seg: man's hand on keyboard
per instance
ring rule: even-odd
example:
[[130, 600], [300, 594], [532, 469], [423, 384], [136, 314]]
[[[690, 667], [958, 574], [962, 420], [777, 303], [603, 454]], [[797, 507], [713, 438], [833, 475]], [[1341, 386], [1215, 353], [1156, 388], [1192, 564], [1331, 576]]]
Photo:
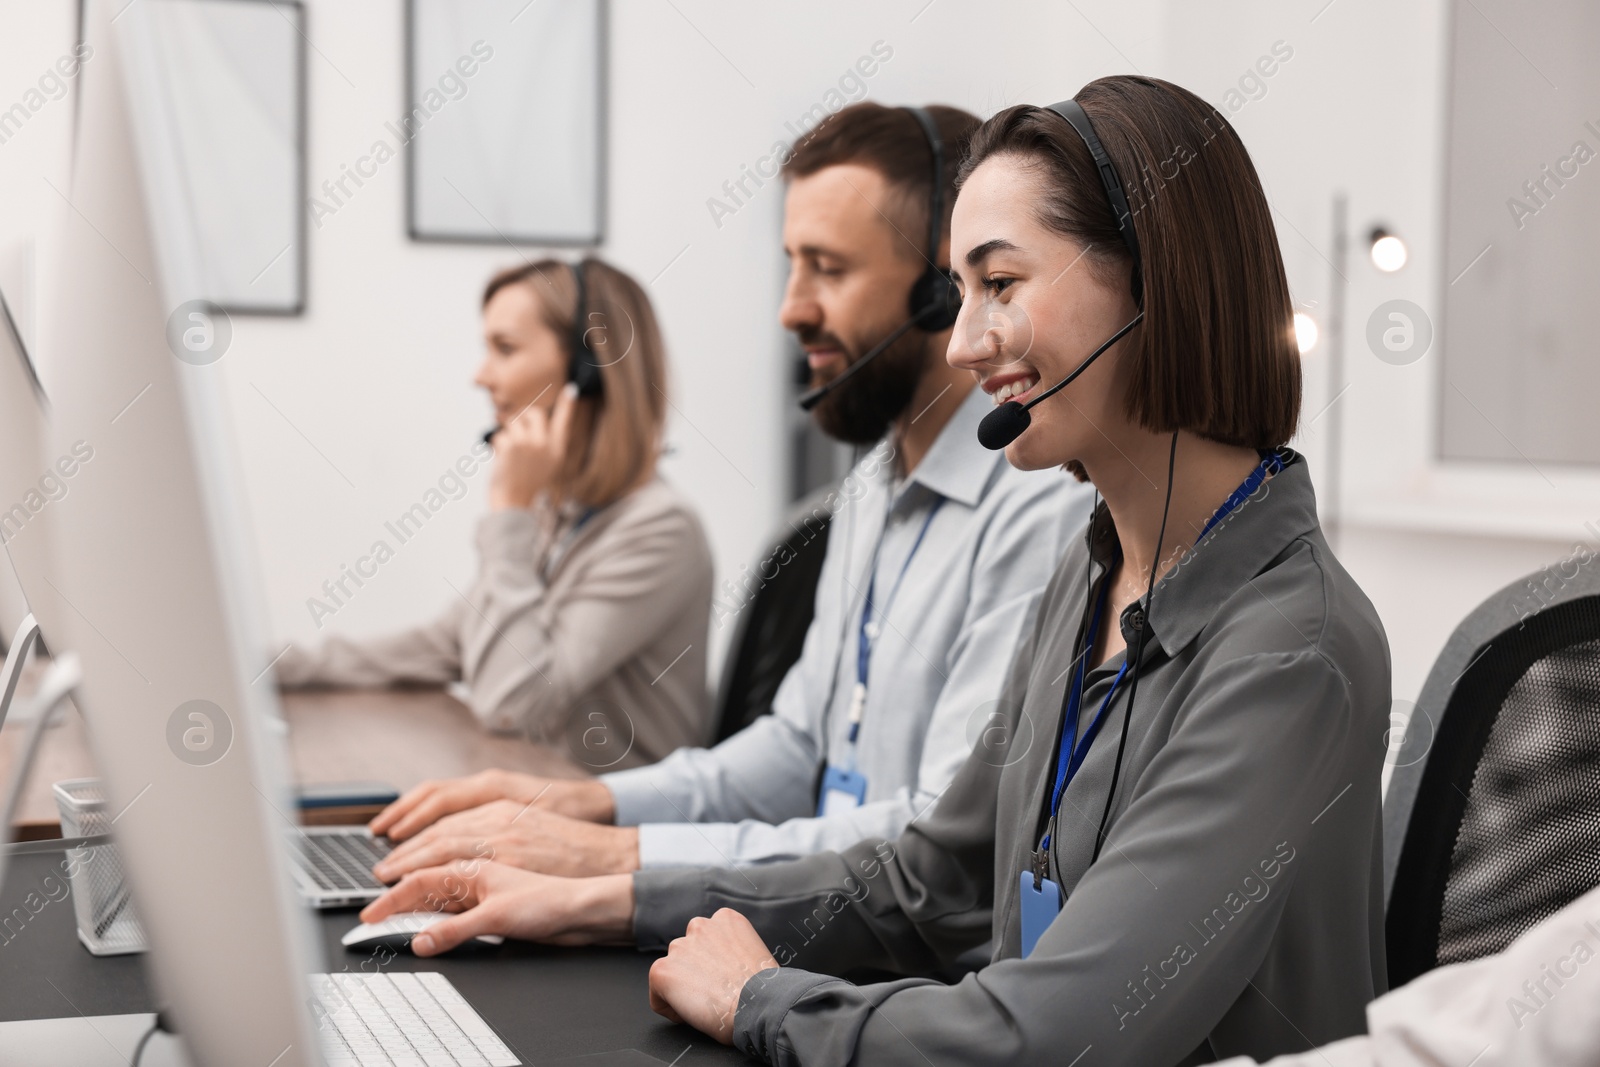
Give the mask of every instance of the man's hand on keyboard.
[[461, 859], [490, 859], [527, 870], [570, 877], [630, 873], [639, 869], [638, 832], [636, 828], [607, 826], [576, 820], [511, 800], [498, 800], [444, 817], [399, 846], [373, 868], [373, 874], [383, 882], [393, 882], [409, 872]]
[[360, 912], [360, 921], [371, 924], [398, 913], [434, 910], [448, 915], [412, 940], [411, 949], [418, 957], [439, 954], [479, 935], [490, 934], [561, 945], [631, 943], [634, 899], [631, 875], [573, 879], [539, 874], [487, 860], [461, 860], [411, 873]]
[[408, 839], [445, 816], [502, 799], [591, 822], [610, 823], [614, 817], [614, 805], [609, 789], [594, 779], [550, 779], [492, 768], [463, 778], [424, 781], [409, 790], [383, 810], [368, 824], [372, 833], [400, 841]]

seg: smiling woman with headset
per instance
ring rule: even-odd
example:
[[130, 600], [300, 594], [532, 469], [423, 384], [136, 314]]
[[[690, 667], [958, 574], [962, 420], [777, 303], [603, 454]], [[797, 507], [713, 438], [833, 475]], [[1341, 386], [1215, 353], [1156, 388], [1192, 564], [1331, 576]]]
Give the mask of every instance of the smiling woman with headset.
[[[1050, 580], [1032, 637], [1019, 649], [1002, 703], [1012, 731], [1005, 759], [972, 757], [934, 810], [898, 838], [739, 877], [635, 879], [635, 935], [646, 945], [686, 930], [651, 976], [657, 1006], [777, 1064], [1050, 1062], [1165, 1067], [1243, 1053], [1261, 1058], [1362, 1032], [1364, 1005], [1385, 987], [1379, 784], [1390, 687], [1387, 643], [1373, 607], [1332, 555], [1320, 529], [1307, 461], [1286, 447], [1299, 415], [1300, 379], [1286, 278], [1266, 198], [1242, 142], [1221, 114], [1185, 89], [1152, 78], [1111, 77], [1050, 108], [1010, 107], [985, 123], [973, 140], [952, 224], [952, 258], [965, 299], [948, 358], [973, 372], [997, 402], [979, 437], [1025, 469], [1065, 466], [1103, 496], [1084, 536]], [[952, 986], [918, 978], [857, 988], [831, 976], [860, 966], [928, 976], [989, 935], [995, 962]], [[798, 950], [786, 923], [821, 904], [828, 928]], [[861, 889], [831, 906], [843, 878]]]
[[[455, 880], [454, 917], [429, 928], [428, 952], [489, 932], [567, 943], [628, 939], [669, 952], [651, 968], [654, 1007], [776, 1065], [1192, 1064], [1243, 1053], [1262, 1059], [1361, 1032], [1364, 1005], [1385, 988], [1380, 781], [1390, 693], [1388, 647], [1374, 608], [1333, 556], [1320, 530], [1307, 462], [1285, 446], [1297, 423], [1301, 387], [1287, 282], [1267, 201], [1244, 146], [1222, 115], [1188, 91], [1151, 77], [1111, 77], [1050, 108], [1013, 106], [986, 122], [972, 140], [952, 223], [952, 258], [964, 298], [947, 357], [973, 372], [996, 403], [979, 436], [1023, 469], [1063, 467], [1093, 483], [1104, 500], [1047, 584], [1034, 627], [1014, 656], [1006, 688], [972, 754], [939, 800], [900, 835], [761, 869], [662, 871], [588, 879], [549, 879], [488, 864], [423, 871], [395, 894], [417, 899]], [[993, 962], [952, 982], [961, 955], [988, 940]], [[863, 986], [836, 977], [866, 969], [909, 977]]]
[[703, 743], [711, 732], [704, 671], [712, 576], [709, 546], [690, 505], [655, 474], [666, 409], [664, 348], [649, 298], [632, 278], [598, 259], [573, 264], [544, 259], [492, 277], [482, 297], [486, 353], [475, 380], [491, 398], [497, 423], [479, 448], [495, 452], [489, 488], [490, 513], [478, 524], [479, 578], [464, 594], [449, 591], [448, 610], [431, 624], [378, 639], [333, 638], [312, 649], [290, 648], [275, 668], [286, 686], [467, 683], [470, 707], [486, 727], [559, 746], [574, 760], [595, 769], [631, 767], [659, 759], [680, 746]]

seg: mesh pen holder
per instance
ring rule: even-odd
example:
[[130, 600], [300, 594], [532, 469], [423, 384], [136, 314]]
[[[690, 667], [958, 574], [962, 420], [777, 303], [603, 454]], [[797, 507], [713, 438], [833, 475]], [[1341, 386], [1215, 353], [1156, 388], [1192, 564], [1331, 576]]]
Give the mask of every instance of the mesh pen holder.
[[[114, 844], [81, 847], [71, 854], [70, 881], [79, 940], [95, 956], [119, 955], [146, 951], [147, 939], [135, 913], [126, 877]], [[84, 837], [107, 833], [111, 825], [99, 779], [84, 778], [56, 782], [53, 787], [64, 837]]]

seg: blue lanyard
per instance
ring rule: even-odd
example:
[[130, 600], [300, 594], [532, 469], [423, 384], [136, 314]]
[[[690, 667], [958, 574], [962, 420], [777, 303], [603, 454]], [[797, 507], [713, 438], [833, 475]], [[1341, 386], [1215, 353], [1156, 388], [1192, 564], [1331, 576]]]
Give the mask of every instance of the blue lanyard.
[[[1120, 683], [1128, 671], [1129, 663], [1126, 658], [1112, 682], [1095, 717], [1081, 739], [1074, 744], [1076, 734], [1085, 674], [1085, 665], [1091, 657], [1109, 592], [1110, 582], [1107, 576], [1089, 630], [1087, 647], [1079, 660], [1068, 694], [1067, 706], [1064, 714], [1050, 814], [1052, 819], [1056, 817], [1066, 787], [1075, 776], [1085, 759], [1105, 720]], [[1047, 832], [1041, 844], [1041, 849], [1048, 849], [1051, 835]]]
[[[858, 737], [869, 676], [871, 658], [876, 638], [876, 626], [873, 622], [877, 558], [882, 545], [882, 536], [880, 535], [870, 567], [869, 579], [858, 630], [857, 682], [852, 695], [848, 741], [854, 746]], [[907, 572], [944, 500], [940, 497], [933, 502], [892, 587], [883, 608], [883, 617], [886, 618]]]
[[[1068, 695], [1064, 716], [1050, 811], [1052, 820], [1056, 817], [1065, 790], [1079, 770], [1102, 726], [1120, 683], [1130, 667], [1126, 659], [1118, 671], [1095, 717], [1081, 739], [1074, 745], [1085, 675], [1085, 665], [1091, 657], [1110, 587], [1108, 579], [1103, 588], [1090, 625], [1087, 648], [1079, 660]], [[1282, 457], [1276, 452], [1263, 453], [1262, 462], [1224, 502], [1209, 520], [1197, 539], [1196, 544], [1219, 522], [1257, 491], [1269, 473], [1277, 473], [1283, 469]], [[1047, 832], [1041, 843], [1041, 849], [1048, 849], [1051, 835]]]
[[1224, 502], [1207, 522], [1195, 543], [1198, 544], [1214, 526], [1257, 491], [1269, 473], [1276, 474], [1284, 468], [1282, 458], [1277, 452], [1264, 452], [1262, 456], [1262, 461], [1245, 480]]

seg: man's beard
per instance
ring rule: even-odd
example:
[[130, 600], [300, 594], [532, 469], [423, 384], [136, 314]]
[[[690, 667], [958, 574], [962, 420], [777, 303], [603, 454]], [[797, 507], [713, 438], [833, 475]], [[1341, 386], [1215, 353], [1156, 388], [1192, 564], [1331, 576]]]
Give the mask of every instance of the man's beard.
[[[891, 425], [909, 406], [926, 368], [927, 335], [916, 329], [898, 339], [847, 381], [825, 396], [811, 412], [820, 430], [835, 439], [853, 445], [872, 444], [884, 437]], [[803, 330], [797, 336], [803, 346], [825, 345], [845, 353], [846, 347], [838, 337], [819, 330]], [[823, 377], [813, 370], [811, 388], [821, 387], [855, 364], [854, 359], [837, 373]]]

